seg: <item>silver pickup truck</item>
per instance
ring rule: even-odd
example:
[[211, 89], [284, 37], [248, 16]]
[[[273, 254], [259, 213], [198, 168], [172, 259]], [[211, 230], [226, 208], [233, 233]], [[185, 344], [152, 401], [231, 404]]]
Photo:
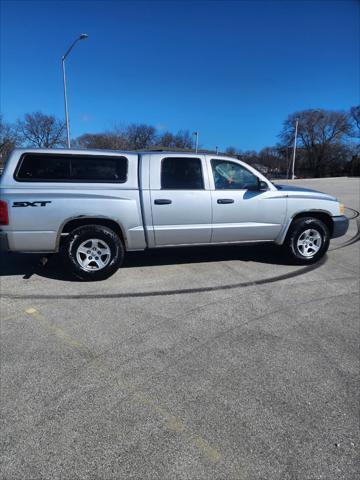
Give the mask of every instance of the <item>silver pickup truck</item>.
[[158, 152], [132, 152], [32, 149], [14, 150], [5, 167], [0, 184], [0, 235], [1, 249], [15, 252], [62, 253], [69, 267], [78, 279], [95, 280], [107, 278], [122, 264], [125, 252], [150, 248], [264, 242], [273, 242], [284, 247], [284, 252], [298, 263], [316, 262], [327, 251], [330, 239], [344, 235], [348, 228], [348, 220], [344, 215], [344, 207], [336, 198], [320, 192], [289, 186], [275, 185], [252, 167], [234, 158], [207, 154]]

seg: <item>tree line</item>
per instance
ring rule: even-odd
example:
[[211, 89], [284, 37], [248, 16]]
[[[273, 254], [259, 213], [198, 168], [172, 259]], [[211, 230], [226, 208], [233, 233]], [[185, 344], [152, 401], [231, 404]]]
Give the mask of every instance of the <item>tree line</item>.
[[[285, 120], [278, 137], [279, 141], [275, 146], [267, 147], [259, 151], [240, 151], [230, 145], [223, 153], [233, 156], [255, 166], [265, 174], [274, 177], [289, 177], [292, 158], [296, 123], [298, 126], [297, 135], [296, 176], [311, 176], [360, 175], [360, 150], [359, 146], [360, 130], [360, 106], [354, 106], [348, 112], [319, 109], [310, 109], [292, 113]], [[86, 133], [72, 140], [72, 148], [87, 149], [131, 150], [158, 149], [188, 151], [194, 151], [194, 138], [190, 130], [182, 130], [176, 133], [168, 131], [160, 132], [153, 126], [145, 124], [131, 124], [98, 133]], [[27, 113], [13, 124], [8, 124], [1, 116], [0, 121], [0, 160], [3, 165], [13, 148], [20, 147], [57, 148], [66, 146], [65, 123], [52, 115], [46, 115], [41, 112]], [[209, 150], [199, 150], [205, 152], [216, 152]]]

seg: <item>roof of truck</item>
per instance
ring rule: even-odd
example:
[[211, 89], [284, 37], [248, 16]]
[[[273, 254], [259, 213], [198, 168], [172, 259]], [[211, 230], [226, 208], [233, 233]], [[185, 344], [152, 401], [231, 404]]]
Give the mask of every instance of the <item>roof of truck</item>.
[[148, 154], [163, 154], [192, 155], [190, 156], [199, 155], [217, 155], [222, 157], [235, 158], [228, 155], [220, 153], [216, 154], [215, 152], [205, 150], [196, 152], [189, 150], [169, 150], [165, 149], [141, 150], [120, 150], [100, 149], [96, 149], [54, 148], [16, 148], [15, 151], [24, 153], [28, 152], [29, 153], [62, 153], [71, 154], [93, 154], [93, 153], [109, 155], [114, 154], [139, 154], [143, 155]]

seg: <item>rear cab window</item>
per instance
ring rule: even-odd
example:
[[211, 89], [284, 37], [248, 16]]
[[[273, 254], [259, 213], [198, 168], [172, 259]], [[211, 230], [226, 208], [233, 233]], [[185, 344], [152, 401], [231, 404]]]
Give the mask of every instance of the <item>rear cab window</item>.
[[27, 153], [22, 156], [15, 172], [15, 180], [22, 182], [76, 182], [115, 183], [123, 183], [127, 181], [128, 167], [128, 161], [126, 157], [122, 156], [86, 155], [47, 154]]
[[199, 158], [183, 157], [167, 157], [162, 160], [161, 167], [161, 188], [167, 190], [204, 190], [204, 181], [201, 161]]

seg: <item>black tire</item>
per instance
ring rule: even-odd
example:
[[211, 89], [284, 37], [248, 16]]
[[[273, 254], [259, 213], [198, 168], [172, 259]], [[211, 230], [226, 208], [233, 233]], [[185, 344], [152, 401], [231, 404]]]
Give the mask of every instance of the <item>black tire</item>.
[[[284, 245], [291, 260], [298, 264], [308, 264], [315, 263], [322, 258], [328, 249], [330, 240], [330, 234], [329, 229], [326, 224], [317, 218], [309, 216], [299, 218], [293, 221], [288, 232]], [[318, 235], [311, 233], [316, 231]], [[306, 245], [302, 244], [303, 242], [307, 243]]]
[[100, 225], [86, 225], [73, 230], [69, 235], [63, 245], [62, 252], [71, 272], [76, 278], [87, 281], [103, 280], [111, 276], [122, 264], [124, 257], [124, 247], [122, 242], [118, 235], [111, 229]]

